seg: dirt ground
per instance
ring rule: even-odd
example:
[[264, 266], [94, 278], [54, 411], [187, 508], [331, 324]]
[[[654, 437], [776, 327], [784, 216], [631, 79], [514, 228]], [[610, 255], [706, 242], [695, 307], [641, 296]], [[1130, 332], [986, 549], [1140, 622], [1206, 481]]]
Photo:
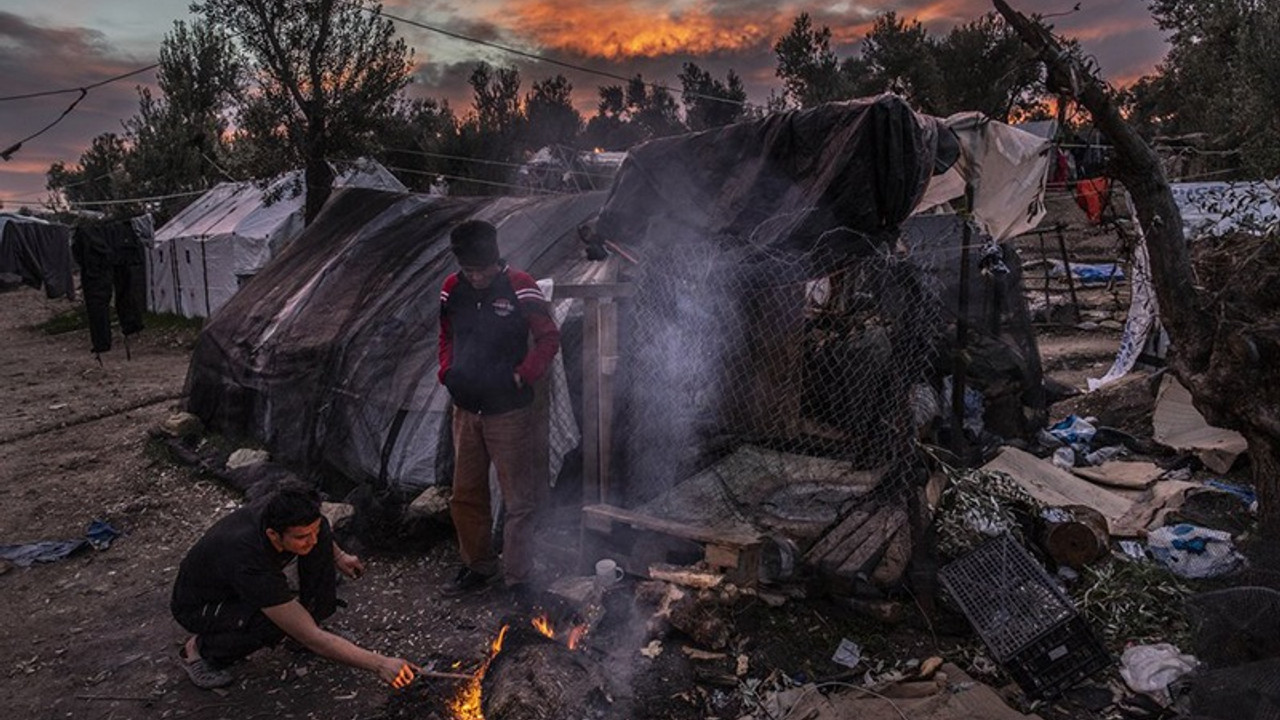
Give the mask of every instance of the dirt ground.
[[[235, 669], [237, 682], [225, 691], [207, 692], [192, 687], [175, 660], [184, 635], [167, 611], [170, 588], [183, 553], [214, 520], [238, 506], [237, 494], [176, 464], [146, 434], [179, 406], [194, 328], [152, 328], [131, 340], [131, 361], [120, 344], [98, 363], [90, 352], [87, 331], [76, 329], [52, 334], [38, 326], [66, 315], [77, 306], [26, 289], [0, 295], [0, 366], [5, 402], [0, 411], [0, 544], [80, 538], [94, 518], [107, 520], [122, 534], [107, 551], [87, 550], [62, 561], [0, 572], [0, 716], [19, 718], [236, 718], [347, 718], [436, 717], [456, 686], [445, 680], [417, 684], [410, 700], [394, 696], [371, 675], [282, 648], [260, 652]], [[451, 539], [396, 553], [364, 553], [370, 572], [339, 590], [349, 605], [331, 624], [368, 647], [446, 669], [470, 670], [479, 662], [511, 604], [497, 591], [462, 600], [442, 600], [436, 593], [457, 560]], [[843, 669], [828, 660], [842, 637], [858, 638], [872, 662], [884, 665], [938, 653], [961, 654], [954, 641], [907, 627], [892, 629], [861, 619], [844, 608], [791, 602], [780, 609], [748, 604], [737, 619], [749, 642], [733, 650], [749, 659], [752, 677], [777, 670], [808, 680], [839, 677]], [[637, 672], [629, 718], [738, 717], [732, 692], [693, 686], [688, 665], [674, 649]], [[1041, 335], [1046, 372], [1077, 387], [1108, 368], [1120, 334], [1116, 323], [1089, 329], [1060, 328]]]

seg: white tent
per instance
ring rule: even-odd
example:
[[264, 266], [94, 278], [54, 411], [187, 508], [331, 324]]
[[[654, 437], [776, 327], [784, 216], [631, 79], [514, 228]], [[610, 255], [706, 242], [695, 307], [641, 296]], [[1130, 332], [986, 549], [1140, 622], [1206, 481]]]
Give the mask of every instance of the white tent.
[[[210, 190], [158, 230], [148, 252], [148, 279], [147, 308], [154, 312], [174, 313], [189, 317], [209, 317], [278, 252], [303, 231], [305, 193], [297, 191], [302, 187], [302, 171], [291, 172], [264, 187], [252, 182], [223, 183]], [[386, 169], [372, 160], [360, 161], [336, 178], [334, 187], [360, 187], [406, 192], [406, 188]]]

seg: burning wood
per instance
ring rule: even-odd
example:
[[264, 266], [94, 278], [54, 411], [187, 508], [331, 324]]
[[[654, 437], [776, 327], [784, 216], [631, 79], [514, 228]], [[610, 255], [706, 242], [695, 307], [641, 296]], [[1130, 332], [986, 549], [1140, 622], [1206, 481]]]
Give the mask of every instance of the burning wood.
[[484, 717], [506, 720], [547, 720], [594, 716], [593, 708], [601, 708], [609, 702], [603, 675], [592, 658], [585, 653], [570, 650], [566, 641], [574, 635], [572, 628], [564, 632], [564, 643], [548, 620], [542, 618], [540, 622], [514, 627], [508, 635], [505, 647], [488, 665], [481, 681], [480, 703], [483, 714], [469, 718]]
[[[578, 648], [588, 629], [585, 624], [572, 624], [562, 633], [558, 633], [549, 615], [544, 613], [532, 619], [529, 624], [534, 634], [520, 626], [504, 625], [491, 645], [488, 656], [477, 672], [461, 687], [449, 706], [454, 720], [483, 720], [487, 717], [515, 720], [522, 718], [553, 718], [562, 716], [551, 710], [554, 700], [581, 702], [586, 696], [582, 681], [593, 673], [577, 672], [573, 668], [585, 669], [583, 662], [566, 662], [562, 656]], [[545, 705], [550, 714], [531, 714], [526, 697]], [[501, 679], [505, 675], [525, 678], [517, 682]]]

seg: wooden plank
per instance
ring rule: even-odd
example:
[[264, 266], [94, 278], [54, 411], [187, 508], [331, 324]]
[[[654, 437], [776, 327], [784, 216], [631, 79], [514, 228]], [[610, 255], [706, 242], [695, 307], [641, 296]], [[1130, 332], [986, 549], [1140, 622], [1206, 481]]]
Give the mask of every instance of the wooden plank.
[[818, 540], [803, 557], [803, 562], [811, 564], [815, 563], [855, 532], [870, 516], [874, 510], [874, 504], [864, 508], [859, 508], [852, 511], [834, 528]]
[[[871, 571], [879, 561], [897, 529], [906, 523], [906, 512], [901, 508], [886, 506], [860, 529], [862, 537], [859, 542], [849, 542], [850, 551], [834, 570], [834, 574], [847, 578], [851, 578]], [[827, 560], [838, 558], [844, 546], [835, 551], [823, 561], [823, 568], [828, 567]]]
[[704, 544], [743, 548], [760, 543], [760, 536], [735, 533], [728, 533], [640, 514], [606, 504], [598, 504], [583, 507], [584, 520], [590, 516], [609, 519], [614, 522], [655, 531]]
[[585, 302], [583, 328], [582, 362], [583, 374], [583, 424], [582, 435], [583, 457], [583, 504], [600, 503], [599, 445], [599, 299], [589, 297]]
[[569, 298], [595, 299], [621, 297], [629, 297], [635, 295], [635, 285], [631, 283], [593, 283], [591, 284], [568, 284], [556, 285], [554, 291], [555, 297], [560, 299]]
[[890, 540], [881, 559], [871, 574], [871, 580], [873, 584], [882, 589], [888, 589], [898, 585], [901, 581], [913, 553], [911, 528], [909, 522], [903, 522], [899, 527]]

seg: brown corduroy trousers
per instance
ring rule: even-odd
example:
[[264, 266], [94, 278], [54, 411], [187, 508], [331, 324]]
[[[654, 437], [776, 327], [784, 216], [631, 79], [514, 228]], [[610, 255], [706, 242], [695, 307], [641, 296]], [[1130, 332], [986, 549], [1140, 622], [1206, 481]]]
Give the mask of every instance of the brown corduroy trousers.
[[535, 461], [543, 454], [534, 452], [535, 413], [531, 407], [494, 415], [481, 415], [469, 412], [454, 405], [452, 426], [455, 463], [451, 504], [451, 516], [456, 530], [463, 562], [478, 573], [491, 574], [497, 570], [497, 561], [492, 544], [492, 522], [489, 486], [489, 463], [495, 465], [504, 506], [505, 521], [503, 534], [502, 563], [504, 579], [508, 585], [529, 582], [532, 574], [537, 511], [542, 491], [538, 480], [546, 474], [535, 471]]

